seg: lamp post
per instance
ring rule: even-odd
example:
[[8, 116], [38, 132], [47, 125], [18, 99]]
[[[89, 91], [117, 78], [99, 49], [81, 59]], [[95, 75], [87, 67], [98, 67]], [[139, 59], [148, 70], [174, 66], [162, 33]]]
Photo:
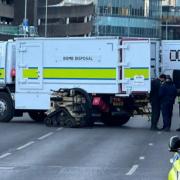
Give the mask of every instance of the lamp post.
[[48, 0], [46, 0], [46, 4], [45, 13], [45, 37], [47, 37], [47, 16], [48, 4]]
[[166, 20], [166, 41], [168, 38], [168, 22]]
[[23, 26], [24, 36], [25, 37], [26, 37], [26, 33], [28, 30], [28, 26], [27, 13], [27, 0], [25, 0], [24, 14]]
[[24, 16], [24, 20], [28, 19], [27, 18], [27, 0], [25, 0], [25, 5], [24, 9], [25, 7]]

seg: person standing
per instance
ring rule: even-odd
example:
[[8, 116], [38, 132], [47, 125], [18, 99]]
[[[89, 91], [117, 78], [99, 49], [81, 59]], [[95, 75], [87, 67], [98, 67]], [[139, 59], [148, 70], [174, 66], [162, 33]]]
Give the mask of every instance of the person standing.
[[165, 82], [166, 78], [166, 75], [165, 74], [161, 74], [158, 79], [157, 77], [156, 79], [152, 80], [151, 84], [150, 101], [152, 110], [151, 117], [151, 130], [158, 130], [157, 125], [159, 120], [160, 114], [160, 101], [159, 92], [161, 85]]
[[160, 98], [161, 106], [163, 121], [163, 126], [162, 130], [166, 131], [170, 131], [172, 118], [173, 107], [175, 100], [175, 99], [177, 95], [177, 91], [175, 86], [170, 76], [167, 76], [166, 81], [160, 88], [159, 94]]

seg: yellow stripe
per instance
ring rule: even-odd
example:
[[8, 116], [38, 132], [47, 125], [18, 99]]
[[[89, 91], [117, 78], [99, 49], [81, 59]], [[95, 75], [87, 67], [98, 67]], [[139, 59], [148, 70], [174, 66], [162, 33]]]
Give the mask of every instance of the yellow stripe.
[[33, 78], [31, 79], [36, 78], [34, 79], [38, 78], [38, 68], [33, 68], [31, 69], [23, 69], [23, 78]]
[[142, 69], [138, 68], [140, 69], [136, 68], [138, 69], [134, 68], [127, 68], [125, 69], [124, 70], [124, 77], [126, 78], [130, 78], [131, 79], [135, 77], [136, 76], [144, 76], [145, 79], [149, 79], [149, 69], [147, 68]]
[[4, 79], [5, 77], [5, 69], [0, 69], [0, 79]]
[[75, 78], [80, 79], [116, 79], [116, 69], [80, 69], [80, 68], [75, 69], [71, 68], [67, 69], [56, 68], [58, 69], [49, 68], [45, 68], [43, 72], [43, 77], [48, 79], [58, 78], [77, 79]]
[[175, 161], [173, 167], [174, 165], [174, 168], [178, 171], [180, 171], [180, 159], [179, 159]]

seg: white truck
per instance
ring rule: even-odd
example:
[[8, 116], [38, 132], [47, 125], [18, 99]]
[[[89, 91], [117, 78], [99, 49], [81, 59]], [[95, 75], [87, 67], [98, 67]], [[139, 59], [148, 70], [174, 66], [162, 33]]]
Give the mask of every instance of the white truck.
[[148, 102], [147, 95], [150, 91], [150, 87], [151, 77], [155, 77], [159, 75], [160, 64], [159, 63], [159, 41], [147, 39], [143, 39], [111, 37], [93, 37], [85, 38], [21, 38], [6, 42], [0, 42], [0, 122], [8, 122], [15, 116], [19, 116], [26, 112], [36, 121], [40, 121], [45, 119], [45, 123], [49, 126], [53, 126], [80, 127], [92, 125], [94, 121], [92, 116], [100, 115], [103, 122], [109, 125], [115, 124], [122, 125], [126, 123], [136, 110], [138, 113]]
[[165, 72], [163, 73], [168, 74], [173, 77], [173, 80], [178, 90], [179, 88], [180, 90], [180, 41], [178, 40], [165, 40], [161, 42], [162, 44], [162, 50], [161, 54], [162, 58], [161, 64], [162, 72]]

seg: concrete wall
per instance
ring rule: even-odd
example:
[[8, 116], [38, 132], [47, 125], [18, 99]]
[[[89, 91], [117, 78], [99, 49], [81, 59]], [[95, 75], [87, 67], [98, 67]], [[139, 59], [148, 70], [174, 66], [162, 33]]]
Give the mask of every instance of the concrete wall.
[[0, 16], [13, 19], [14, 17], [14, 9], [13, 5], [9, 5], [0, 3]]
[[[47, 22], [47, 36], [50, 37], [59, 37], [64, 36], [62, 37], [69, 36], [82, 36], [90, 34], [92, 31], [93, 24], [92, 23], [94, 10], [94, 6], [93, 4], [89, 4], [89, 5], [67, 5], [56, 7], [48, 7], [48, 13], [47, 11], [48, 17]], [[46, 12], [45, 10], [45, 6], [40, 6], [43, 5], [38, 3], [37, 19], [39, 19], [40, 23], [38, 27], [38, 31], [40, 36], [44, 36], [45, 34], [45, 16]]]
[[[48, 8], [48, 19], [56, 18], [73, 17], [83, 17], [88, 16], [93, 14], [94, 10], [94, 8], [92, 4], [83, 6], [80, 5], [73, 6], [69, 6], [55, 7]], [[39, 7], [38, 10], [38, 18], [43, 18], [44, 20], [45, 16], [45, 8], [43, 8]]]
[[[86, 34], [89, 34], [92, 30], [92, 22], [89, 22], [85, 24], [84, 23], [80, 23], [76, 24], [77, 23], [72, 23], [68, 25], [48, 25], [47, 28], [47, 36], [50, 37], [58, 37], [75, 36], [82, 36]], [[45, 34], [45, 26], [43, 25], [41, 26], [39, 26], [38, 31], [41, 36], [44, 36]]]

